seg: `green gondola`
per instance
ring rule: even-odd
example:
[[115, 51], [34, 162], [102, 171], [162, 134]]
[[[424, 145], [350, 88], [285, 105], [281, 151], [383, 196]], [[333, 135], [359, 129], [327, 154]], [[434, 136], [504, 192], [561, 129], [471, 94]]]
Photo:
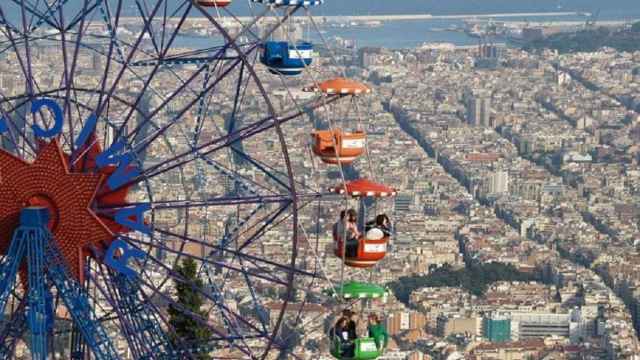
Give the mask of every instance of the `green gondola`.
[[[329, 295], [347, 300], [352, 299], [381, 299], [385, 302], [388, 292], [386, 288], [377, 285], [368, 283], [349, 281], [330, 289], [326, 291]], [[339, 339], [332, 339], [330, 352], [333, 357], [339, 360], [372, 360], [382, 356], [383, 351], [379, 350], [374, 339], [367, 337], [354, 340], [354, 357], [346, 357], [342, 355], [341, 347], [341, 343]]]
[[332, 296], [339, 297], [345, 299], [381, 299], [385, 300], [388, 293], [387, 289], [380, 286], [368, 283], [350, 281], [345, 283], [342, 285], [338, 284], [333, 288], [327, 290], [327, 293]]
[[341, 353], [341, 345], [340, 340], [336, 339], [332, 341], [331, 351], [331, 355], [335, 358], [339, 360], [371, 360], [376, 359], [382, 355], [382, 351], [379, 351], [373, 338], [359, 338], [354, 341], [355, 344], [354, 355], [353, 357], [343, 357]]

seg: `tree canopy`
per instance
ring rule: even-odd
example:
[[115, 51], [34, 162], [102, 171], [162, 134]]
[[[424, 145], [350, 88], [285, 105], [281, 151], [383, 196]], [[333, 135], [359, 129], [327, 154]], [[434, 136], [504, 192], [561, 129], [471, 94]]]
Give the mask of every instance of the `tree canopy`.
[[614, 30], [604, 27], [600, 27], [593, 29], [587, 29], [574, 32], [562, 33], [553, 34], [543, 39], [536, 40], [524, 45], [524, 49], [529, 51], [547, 48], [556, 50], [561, 53], [584, 52], [594, 52], [604, 47], [610, 47], [620, 51], [634, 52], [640, 49], [640, 22], [634, 24], [629, 30]]
[[416, 290], [425, 287], [461, 287], [473, 294], [482, 297], [490, 284], [500, 281], [535, 281], [539, 280], [538, 275], [529, 273], [520, 272], [512, 264], [496, 263], [488, 263], [486, 264], [472, 265], [459, 270], [454, 270], [449, 266], [444, 266], [427, 275], [402, 277], [395, 281], [388, 284], [389, 288], [393, 291], [396, 297], [403, 303], [408, 304], [411, 293]]
[[[204, 320], [207, 318], [207, 312], [201, 309], [204, 303], [204, 299], [202, 295], [197, 289], [203, 289], [203, 280], [197, 277], [197, 263], [191, 258], [186, 258], [181, 264], [177, 263], [174, 269], [185, 281], [179, 281], [174, 277], [174, 284], [177, 294], [177, 299], [176, 303], [181, 306], [170, 305], [169, 309], [170, 323], [175, 331], [171, 336], [174, 343], [181, 341], [198, 344], [206, 344], [211, 335], [209, 328], [201, 322], [196, 320], [196, 316]], [[203, 353], [193, 356], [199, 360], [209, 360], [212, 358], [208, 354]]]

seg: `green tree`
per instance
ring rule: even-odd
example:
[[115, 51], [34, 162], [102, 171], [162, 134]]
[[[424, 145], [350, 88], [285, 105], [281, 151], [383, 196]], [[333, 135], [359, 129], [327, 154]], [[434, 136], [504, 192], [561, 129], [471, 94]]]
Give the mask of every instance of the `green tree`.
[[[169, 309], [170, 323], [175, 331], [171, 336], [173, 342], [176, 343], [179, 339], [185, 342], [197, 344], [207, 342], [211, 334], [209, 329], [201, 321], [197, 321], [195, 317], [200, 317], [204, 320], [207, 315], [206, 311], [202, 310], [204, 299], [202, 295], [197, 289], [202, 289], [204, 285], [202, 279], [197, 277], [197, 263], [191, 258], [186, 258], [181, 264], [177, 263], [174, 267], [174, 271], [178, 273], [185, 281], [180, 281], [174, 278], [174, 283], [177, 294], [177, 299], [176, 303], [181, 306], [170, 305]], [[205, 353], [194, 356], [199, 360], [210, 360], [211, 356]]]
[[449, 266], [444, 266], [434, 270], [428, 275], [402, 277], [396, 281], [387, 284], [401, 302], [408, 304], [410, 295], [415, 290], [425, 287], [441, 287], [445, 286], [456, 287], [461, 287], [473, 294], [479, 296], [483, 296], [489, 285], [498, 281], [538, 281], [543, 280], [540, 273], [534, 274], [522, 273], [511, 264], [495, 263], [488, 263], [484, 264], [469, 265], [463, 269], [455, 270]]

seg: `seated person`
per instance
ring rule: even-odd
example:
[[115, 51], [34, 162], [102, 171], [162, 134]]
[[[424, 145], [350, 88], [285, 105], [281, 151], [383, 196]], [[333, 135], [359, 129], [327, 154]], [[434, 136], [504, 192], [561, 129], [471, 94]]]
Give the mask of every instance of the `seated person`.
[[389, 335], [385, 327], [380, 320], [376, 314], [369, 314], [369, 324], [368, 329], [369, 337], [373, 338], [376, 344], [378, 351], [383, 352], [386, 348], [388, 344]]
[[346, 220], [345, 224], [346, 246], [346, 257], [351, 258], [356, 257], [359, 243], [359, 238], [361, 235], [357, 225], [357, 212], [353, 209], [348, 209], [345, 216]]
[[340, 342], [340, 352], [341, 356], [348, 357], [353, 357], [355, 352], [355, 345], [351, 339], [350, 332], [348, 328], [348, 319], [342, 316], [336, 323], [332, 329], [330, 334], [332, 339], [338, 339]]
[[[381, 214], [376, 216], [375, 220], [369, 221], [366, 225], [365, 229], [367, 234], [367, 238], [373, 240], [378, 240], [382, 238], [382, 237], [386, 237], [390, 236], [391, 232], [390, 227], [390, 220], [386, 214]], [[379, 232], [382, 232], [382, 236], [379, 235]], [[380, 230], [374, 232], [375, 229]], [[370, 233], [371, 231], [371, 237]]]
[[354, 315], [356, 314], [349, 309], [344, 309], [342, 313], [343, 315], [344, 316], [341, 316], [347, 320], [346, 325], [347, 329], [349, 333], [349, 340], [354, 340], [358, 338], [356, 330], [357, 328], [357, 323], [355, 319], [354, 321]]
[[343, 236], [345, 229], [345, 219], [346, 211], [342, 210], [339, 215], [339, 219], [338, 220], [333, 226], [332, 230], [332, 234], [334, 241], [336, 241]]

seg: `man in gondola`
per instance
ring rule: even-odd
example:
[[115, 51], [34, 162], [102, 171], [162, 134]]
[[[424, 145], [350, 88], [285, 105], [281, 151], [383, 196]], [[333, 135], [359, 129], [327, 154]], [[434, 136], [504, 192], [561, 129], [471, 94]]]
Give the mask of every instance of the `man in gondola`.
[[356, 314], [349, 309], [345, 309], [344, 311], [343, 309], [343, 317], [348, 320], [347, 321], [346, 326], [348, 332], [349, 338], [352, 341], [357, 339], [357, 323], [354, 319], [354, 315]]

